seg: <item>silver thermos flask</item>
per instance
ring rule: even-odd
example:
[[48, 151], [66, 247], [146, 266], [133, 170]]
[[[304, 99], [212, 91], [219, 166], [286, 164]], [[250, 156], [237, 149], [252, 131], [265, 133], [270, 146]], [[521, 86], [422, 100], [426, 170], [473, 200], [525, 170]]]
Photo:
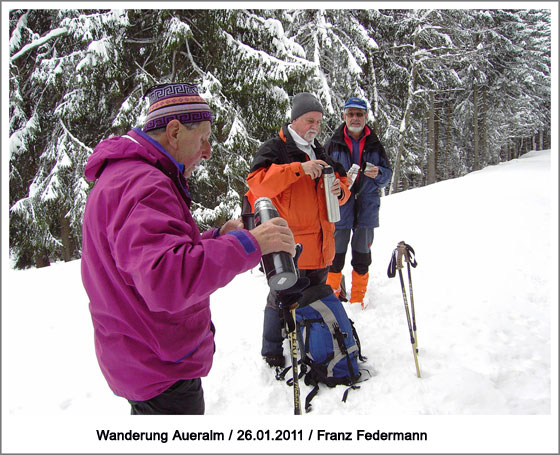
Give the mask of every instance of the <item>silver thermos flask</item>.
[[336, 178], [334, 170], [331, 166], [325, 166], [322, 170], [326, 204], [327, 208], [329, 222], [338, 222], [340, 219], [340, 213], [338, 197], [331, 192], [332, 186]]
[[[298, 274], [292, 256], [286, 252], [277, 252], [267, 254], [262, 256], [262, 263], [269, 287], [275, 291], [279, 291], [287, 289], [293, 286], [298, 281]], [[254, 226], [256, 227], [269, 220], [279, 216], [278, 212], [270, 199], [266, 197], [259, 197], [254, 204]]]

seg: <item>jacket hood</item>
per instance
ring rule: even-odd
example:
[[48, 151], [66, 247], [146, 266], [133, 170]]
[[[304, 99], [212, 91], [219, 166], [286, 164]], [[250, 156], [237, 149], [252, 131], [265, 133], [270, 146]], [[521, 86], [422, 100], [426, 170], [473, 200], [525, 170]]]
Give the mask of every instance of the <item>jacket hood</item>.
[[126, 159], [139, 159], [150, 163], [155, 166], [158, 161], [167, 160], [169, 159], [157, 151], [147, 147], [143, 147], [129, 135], [114, 137], [104, 140], [97, 145], [88, 159], [84, 172], [86, 177], [89, 181], [94, 181], [98, 179], [106, 165], [111, 161]]

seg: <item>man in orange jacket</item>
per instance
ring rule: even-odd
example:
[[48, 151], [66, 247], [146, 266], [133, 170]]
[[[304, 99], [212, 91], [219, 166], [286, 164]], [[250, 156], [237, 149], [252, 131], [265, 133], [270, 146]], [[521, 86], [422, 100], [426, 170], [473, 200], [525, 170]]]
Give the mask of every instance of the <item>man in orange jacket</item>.
[[[298, 93], [293, 99], [290, 124], [284, 125], [276, 137], [265, 142], [259, 149], [254, 159], [247, 181], [249, 188], [248, 197], [252, 204], [258, 197], [267, 197], [271, 199], [282, 218], [286, 219], [297, 243], [302, 244], [303, 248], [298, 264], [300, 275], [308, 278], [311, 285], [326, 283], [329, 268], [335, 254], [334, 235], [334, 223], [329, 222], [327, 212], [322, 175], [323, 166], [331, 166], [335, 169], [336, 180], [332, 187], [332, 193], [338, 196], [340, 206], [346, 202], [350, 194], [346, 181], [346, 174], [344, 168], [326, 154], [323, 148], [316, 139], [319, 132], [323, 113], [323, 109], [318, 99], [310, 93]], [[270, 366], [284, 366], [282, 327], [276, 293], [271, 290], [267, 298], [264, 317], [263, 340], [261, 353]]]

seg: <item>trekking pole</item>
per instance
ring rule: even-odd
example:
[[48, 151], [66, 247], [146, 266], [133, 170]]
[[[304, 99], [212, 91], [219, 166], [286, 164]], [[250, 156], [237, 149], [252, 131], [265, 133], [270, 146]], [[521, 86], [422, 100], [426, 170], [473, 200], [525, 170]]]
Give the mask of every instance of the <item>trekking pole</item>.
[[[283, 314], [284, 322], [290, 345], [290, 355], [292, 363], [293, 378], [292, 383], [294, 390], [294, 415], [302, 415], [301, 407], [299, 381], [298, 362], [298, 346], [297, 335], [296, 310], [299, 300], [302, 296], [302, 292], [309, 284], [309, 279], [306, 277], [299, 277], [297, 281], [291, 288], [284, 290], [278, 292], [278, 298]], [[302, 250], [302, 244], [296, 244], [296, 254], [293, 261], [296, 265]]]
[[414, 302], [412, 281], [411, 274], [411, 263], [414, 268], [417, 264], [415, 260], [414, 254], [414, 250], [408, 245], [403, 242], [405, 254], [404, 252], [405, 261], [407, 264], [407, 268], [409, 284], [409, 291], [411, 308], [412, 324], [415, 343], [416, 353], [418, 353], [418, 342], [416, 322], [415, 315], [415, 309]]
[[[293, 329], [288, 332], [288, 336], [289, 340], [291, 357], [292, 362], [293, 380], [294, 402], [294, 415], [302, 415], [300, 396], [298, 364], [298, 351], [296, 329], [296, 323], [295, 308], [294, 308], [289, 311], [289, 316], [292, 320]], [[286, 323], [288, 330], [290, 324]]]
[[[406, 315], [415, 364], [417, 375], [417, 377], [421, 377], [417, 354], [418, 354], [416, 339], [416, 334], [415, 317], [413, 312], [413, 319], [411, 319], [402, 271], [403, 265], [403, 256], [407, 261], [409, 268], [409, 280], [410, 278], [410, 264], [414, 267], [417, 265], [415, 260], [406, 254], [409, 247], [413, 254], [414, 252], [410, 246], [406, 245], [404, 241], [401, 241], [393, 252], [388, 271], [388, 276], [391, 278], [395, 276], [395, 269], [398, 270]], [[411, 290], [411, 281], [409, 281]], [[414, 328], [413, 325], [412, 320], [414, 320]]]

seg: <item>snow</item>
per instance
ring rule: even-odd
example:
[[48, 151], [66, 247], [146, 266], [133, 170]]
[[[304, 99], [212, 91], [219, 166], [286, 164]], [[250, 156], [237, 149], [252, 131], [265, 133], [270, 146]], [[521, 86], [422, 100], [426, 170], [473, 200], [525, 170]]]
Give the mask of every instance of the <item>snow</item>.
[[76, 71], [79, 72], [91, 66], [95, 66], [99, 64], [108, 61], [112, 53], [112, 46], [107, 38], [101, 38], [103, 39], [91, 41], [87, 48], [87, 52], [81, 60], [76, 67]]
[[[350, 317], [354, 320], [373, 376], [341, 402], [344, 387], [322, 387], [309, 414], [293, 418], [293, 389], [276, 379], [259, 355], [266, 284], [257, 268], [238, 277], [211, 297], [217, 347], [213, 369], [203, 381], [207, 415], [203, 418], [186, 416], [130, 417], [128, 402], [110, 392], [96, 362], [87, 297], [81, 285], [80, 261], [55, 264], [47, 268], [16, 271], [4, 267], [2, 294], [2, 452], [11, 452], [227, 452], [238, 453], [269, 452], [325, 453], [396, 452], [434, 453], [462, 451], [556, 453], [558, 449], [557, 359], [558, 333], [557, 157], [549, 151], [539, 151], [465, 176], [382, 198], [381, 225], [375, 232], [367, 310], [344, 304]], [[415, 248], [418, 265], [412, 272], [422, 378], [417, 379], [398, 277], [389, 280], [386, 271], [392, 251], [402, 239]], [[170, 441], [98, 441], [96, 430], [168, 432]], [[358, 430], [400, 432], [426, 431], [429, 441], [420, 442], [356, 440]], [[227, 441], [194, 442], [170, 440], [175, 431], [224, 431]], [[304, 441], [239, 441], [239, 436], [248, 429], [255, 436], [277, 435], [276, 430], [302, 431]], [[317, 431], [352, 431], [352, 442], [317, 441]], [[311, 389], [300, 381], [303, 399]], [[346, 277], [351, 275], [347, 256]]]
[[257, 62], [260, 73], [252, 77], [256, 80], [261, 80], [265, 78], [263, 72], [263, 65], [269, 73], [268, 76], [276, 80], [287, 81], [290, 67], [295, 67], [301, 63], [286, 62], [274, 56], [267, 54], [268, 53], [253, 48], [236, 39], [230, 34], [224, 31], [223, 34], [229, 47], [235, 47], [236, 51], [241, 55], [244, 60]]
[[235, 139], [239, 136], [246, 136], [247, 134], [246, 130], [241, 119], [236, 115], [235, 115], [227, 138], [224, 142], [224, 147], [229, 148], [235, 143]]
[[25, 132], [25, 129], [21, 129], [16, 131], [10, 136], [9, 140], [9, 144], [10, 156], [14, 156], [22, 149], [23, 145], [23, 143], [22, 138]]
[[10, 61], [13, 62], [26, 53], [30, 50], [35, 48], [54, 38], [58, 37], [67, 33], [67, 30], [63, 27], [49, 31], [43, 38], [36, 39], [32, 42], [27, 44], [21, 49], [10, 57]]
[[10, 157], [14, 154], [19, 154], [25, 144], [25, 140], [29, 140], [29, 136], [33, 137], [35, 132], [39, 129], [39, 122], [36, 115], [32, 115], [27, 121], [24, 127], [15, 131], [9, 138], [9, 143]]
[[181, 42], [192, 36], [193, 34], [190, 26], [179, 19], [173, 16], [169, 21], [166, 22], [165, 39], [165, 46], [179, 46]]

